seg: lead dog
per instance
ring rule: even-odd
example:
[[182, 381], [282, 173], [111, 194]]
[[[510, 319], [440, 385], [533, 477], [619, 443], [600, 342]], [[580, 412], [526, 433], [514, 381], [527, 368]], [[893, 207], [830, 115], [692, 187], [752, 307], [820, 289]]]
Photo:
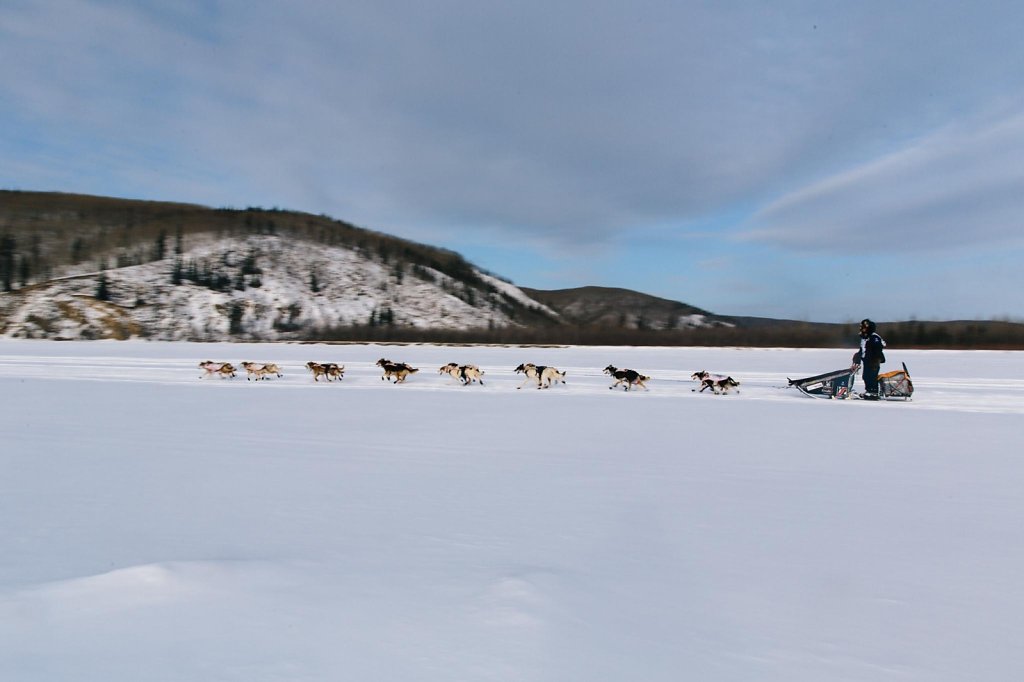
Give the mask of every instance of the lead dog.
[[608, 388], [610, 390], [625, 382], [624, 390], [629, 391], [632, 386], [640, 386], [645, 390], [649, 390], [644, 382], [650, 380], [650, 377], [640, 374], [634, 370], [630, 369], [619, 369], [609, 364], [603, 371], [617, 380]]

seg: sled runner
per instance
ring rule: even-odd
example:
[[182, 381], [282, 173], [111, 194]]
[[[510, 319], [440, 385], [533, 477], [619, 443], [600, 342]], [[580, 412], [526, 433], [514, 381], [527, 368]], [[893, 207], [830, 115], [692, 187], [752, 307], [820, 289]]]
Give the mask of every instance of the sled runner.
[[806, 395], [816, 398], [839, 399], [847, 399], [853, 397], [853, 385], [860, 366], [855, 366], [810, 377], [799, 379], [789, 379], [789, 386], [794, 387]]
[[879, 375], [879, 394], [882, 399], [894, 399], [901, 398], [905, 400], [911, 399], [914, 388], [908, 371], [905, 363], [902, 363], [903, 369], [889, 372]]

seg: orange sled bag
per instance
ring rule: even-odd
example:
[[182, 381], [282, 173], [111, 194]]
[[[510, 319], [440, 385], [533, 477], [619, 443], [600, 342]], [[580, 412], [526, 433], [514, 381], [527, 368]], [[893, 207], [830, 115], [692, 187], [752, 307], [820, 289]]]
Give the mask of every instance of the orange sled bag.
[[914, 390], [910, 375], [904, 362], [903, 369], [885, 373], [878, 376], [880, 397], [887, 399], [896, 399], [901, 398], [905, 400], [911, 399]]

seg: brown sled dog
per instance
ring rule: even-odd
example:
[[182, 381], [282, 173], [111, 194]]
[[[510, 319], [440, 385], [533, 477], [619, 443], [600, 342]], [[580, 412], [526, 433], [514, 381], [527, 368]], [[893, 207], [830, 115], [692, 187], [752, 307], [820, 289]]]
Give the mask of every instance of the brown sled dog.
[[222, 378], [234, 378], [236, 375], [236, 369], [230, 362], [216, 362], [207, 360], [199, 363], [198, 367], [204, 370], [204, 374], [199, 376], [200, 378], [218, 375]]
[[390, 381], [393, 379], [395, 383], [404, 383], [408, 376], [419, 371], [419, 368], [414, 368], [406, 363], [399, 363], [393, 362], [382, 357], [376, 364], [383, 369], [382, 380], [386, 380]]
[[345, 367], [336, 363], [318, 363], [310, 361], [306, 363], [306, 367], [314, 375], [314, 381], [318, 381], [319, 377], [323, 376], [328, 381], [335, 379], [341, 380], [343, 378]]

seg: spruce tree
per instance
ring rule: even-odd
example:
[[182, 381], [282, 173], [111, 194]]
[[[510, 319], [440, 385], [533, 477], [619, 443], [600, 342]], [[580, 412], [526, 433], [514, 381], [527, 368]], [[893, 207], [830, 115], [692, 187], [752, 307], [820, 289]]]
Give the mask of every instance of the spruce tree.
[[95, 294], [95, 298], [100, 301], [109, 301], [111, 297], [107, 277], [105, 273], [101, 273], [99, 277]]
[[15, 261], [16, 243], [15, 238], [8, 235], [3, 235], [0, 239], [0, 285], [2, 285], [4, 291], [9, 292], [13, 290], [14, 266]]
[[166, 243], [167, 235], [165, 231], [161, 230], [156, 240], [154, 256], [154, 260], [158, 261], [163, 260], [166, 256]]

